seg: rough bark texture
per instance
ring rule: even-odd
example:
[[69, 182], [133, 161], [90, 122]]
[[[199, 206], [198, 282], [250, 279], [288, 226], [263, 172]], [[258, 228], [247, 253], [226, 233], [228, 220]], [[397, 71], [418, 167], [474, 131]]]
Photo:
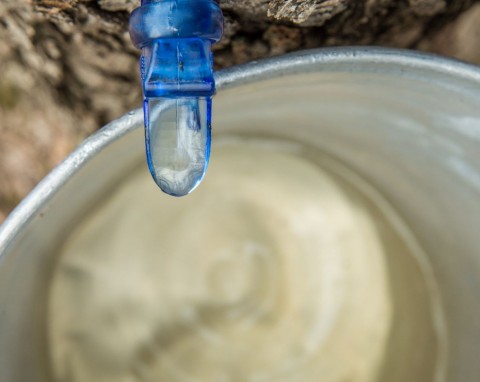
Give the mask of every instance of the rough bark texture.
[[[80, 141], [97, 128], [140, 104], [137, 63], [138, 52], [130, 43], [127, 26], [129, 12], [140, 3], [135, 0], [0, 0], [0, 221], [34, 185]], [[454, 56], [475, 63], [480, 63], [480, 3], [470, 0], [219, 0], [226, 19], [225, 37], [215, 48], [216, 67], [220, 68], [259, 58], [307, 48], [352, 44], [370, 44], [427, 50]]]

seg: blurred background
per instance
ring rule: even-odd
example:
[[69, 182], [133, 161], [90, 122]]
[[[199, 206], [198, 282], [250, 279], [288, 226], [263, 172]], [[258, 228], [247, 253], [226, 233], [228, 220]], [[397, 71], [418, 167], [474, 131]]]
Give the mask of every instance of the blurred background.
[[[87, 136], [108, 122], [141, 105], [141, 96], [138, 75], [138, 52], [130, 42], [127, 27], [129, 12], [141, 2], [133, 0], [0, 0], [0, 222], [36, 184], [44, 176]], [[370, 45], [415, 49], [449, 56], [480, 65], [480, 2], [470, 0], [219, 0], [226, 19], [224, 39], [214, 47], [217, 69], [261, 58], [298, 50], [325, 46]]]

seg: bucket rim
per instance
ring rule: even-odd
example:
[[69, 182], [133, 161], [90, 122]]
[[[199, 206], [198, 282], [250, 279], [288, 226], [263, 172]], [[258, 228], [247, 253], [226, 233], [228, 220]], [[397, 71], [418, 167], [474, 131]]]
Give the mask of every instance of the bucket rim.
[[[416, 73], [422, 73], [433, 82], [447, 82], [447, 79], [463, 81], [473, 87], [480, 88], [480, 67], [454, 59], [434, 54], [410, 50], [375, 47], [338, 47], [305, 50], [250, 62], [218, 71], [215, 75], [218, 90], [222, 90], [272, 78], [303, 73], [322, 72], [380, 73], [410, 77]], [[143, 126], [142, 108], [138, 108], [111, 122], [87, 138], [45, 177], [30, 192], [7, 217], [0, 227], [0, 263], [10, 247], [32, 220], [67, 181], [78, 172], [97, 154], [109, 145], [131, 132]]]

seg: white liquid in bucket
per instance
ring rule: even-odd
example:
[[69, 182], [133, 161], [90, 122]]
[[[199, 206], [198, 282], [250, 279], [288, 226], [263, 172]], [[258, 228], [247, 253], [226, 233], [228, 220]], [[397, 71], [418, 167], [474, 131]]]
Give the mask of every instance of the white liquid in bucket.
[[55, 379], [62, 382], [203, 381], [227, 382], [294, 381], [299, 382], [442, 381], [446, 343], [440, 302], [429, 266], [413, 237], [386, 203], [374, 191], [335, 161], [303, 146], [271, 139], [241, 138], [221, 139], [217, 137], [208, 174], [204, 182], [193, 194], [177, 200], [160, 194], [143, 168], [134, 174], [91, 214], [67, 241], [60, 256], [51, 291], [49, 313], [49, 346]]

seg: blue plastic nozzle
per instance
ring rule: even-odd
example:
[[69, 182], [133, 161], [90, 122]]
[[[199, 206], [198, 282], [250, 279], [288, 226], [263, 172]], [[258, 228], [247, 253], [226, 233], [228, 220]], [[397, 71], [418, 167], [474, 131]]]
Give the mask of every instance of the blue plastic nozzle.
[[146, 0], [131, 13], [129, 25], [131, 38], [135, 46], [142, 49], [140, 62], [142, 86], [144, 97], [145, 128], [147, 160], [150, 171], [155, 181], [164, 192], [176, 196], [182, 196], [191, 192], [202, 180], [209, 162], [211, 134], [211, 98], [215, 92], [215, 83], [213, 73], [213, 59], [211, 46], [220, 39], [223, 33], [223, 17], [220, 7], [212, 0]]

